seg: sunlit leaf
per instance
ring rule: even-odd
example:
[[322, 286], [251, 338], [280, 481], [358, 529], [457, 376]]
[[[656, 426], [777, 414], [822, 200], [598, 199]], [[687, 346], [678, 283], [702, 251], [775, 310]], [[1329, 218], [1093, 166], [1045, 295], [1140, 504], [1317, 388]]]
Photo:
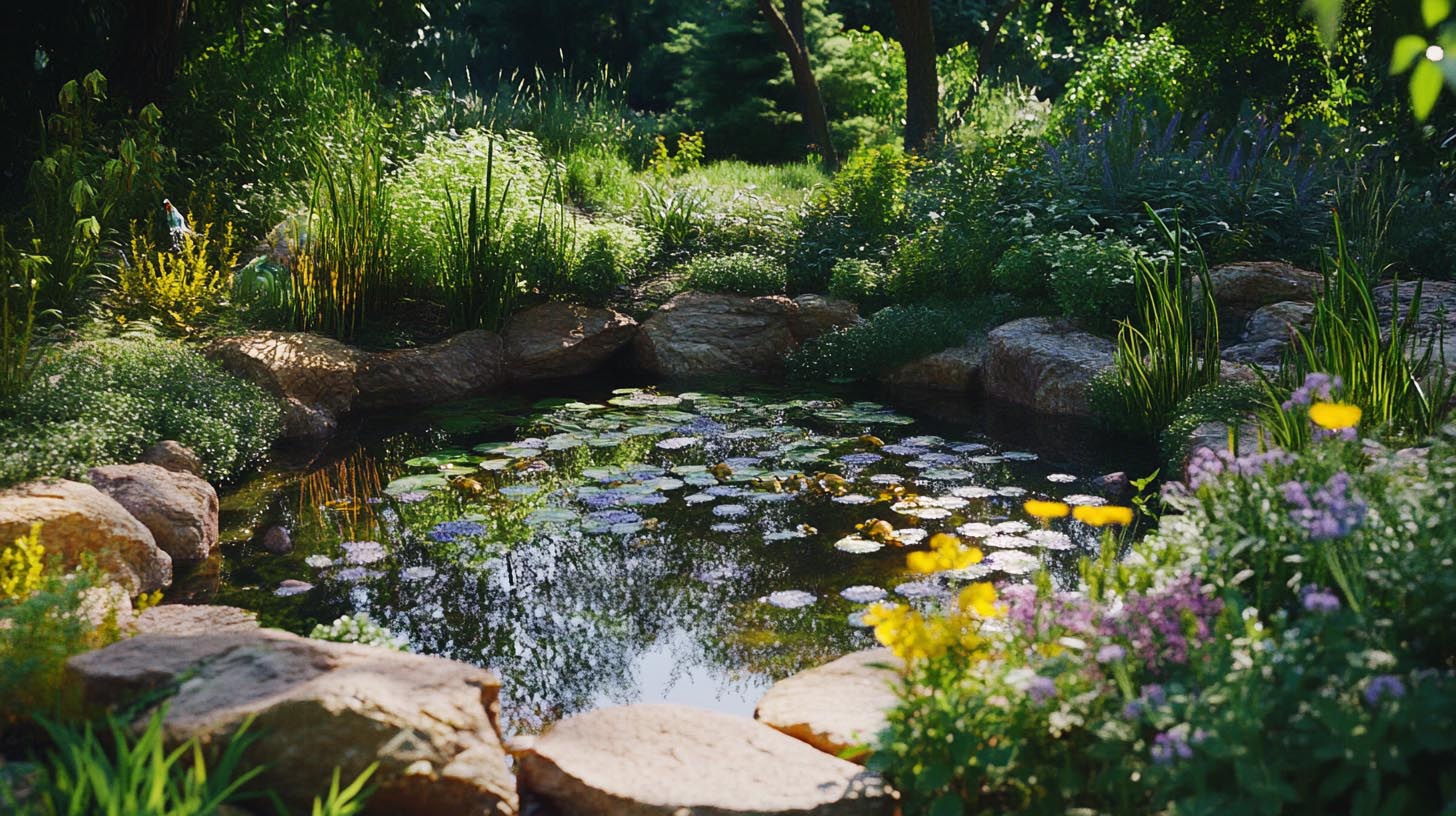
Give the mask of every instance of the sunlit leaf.
[[1451, 0], [1422, 0], [1421, 7], [1423, 20], [1427, 28], [1433, 28], [1448, 18], [1451, 13]]
[[1417, 35], [1406, 35], [1399, 38], [1394, 45], [1389, 72], [1393, 75], [1401, 74], [1410, 69], [1411, 65], [1422, 56], [1428, 45], [1425, 39]]
[[1410, 89], [1412, 108], [1418, 121], [1425, 121], [1437, 101], [1443, 82], [1443, 74], [1436, 64], [1428, 60], [1422, 60], [1416, 66], [1411, 76]]

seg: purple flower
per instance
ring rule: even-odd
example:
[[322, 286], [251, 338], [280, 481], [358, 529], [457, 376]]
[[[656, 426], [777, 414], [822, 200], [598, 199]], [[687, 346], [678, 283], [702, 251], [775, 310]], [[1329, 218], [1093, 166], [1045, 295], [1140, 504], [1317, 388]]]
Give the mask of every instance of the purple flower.
[[1141, 717], [1147, 707], [1146, 703], [1140, 699], [1135, 699], [1127, 702], [1124, 706], [1122, 713], [1124, 719], [1131, 720], [1135, 720]]
[[1159, 733], [1155, 737], [1150, 752], [1153, 762], [1160, 765], [1168, 765], [1179, 759], [1190, 759], [1193, 755], [1193, 751], [1186, 738], [1182, 734], [1172, 731]]
[[1370, 705], [1374, 705], [1384, 698], [1398, 699], [1404, 696], [1406, 692], [1405, 686], [1396, 675], [1379, 675], [1371, 678], [1363, 693], [1365, 701]]
[[1187, 468], [1187, 484], [1190, 489], [1196, 490], [1205, 485], [1212, 484], [1225, 474], [1252, 477], [1262, 474], [1268, 467], [1289, 464], [1294, 459], [1289, 453], [1280, 450], [1237, 456], [1226, 450], [1218, 450], [1204, 447], [1193, 452]]
[[1337, 612], [1341, 606], [1339, 598], [1330, 591], [1319, 587], [1306, 587], [1302, 595], [1302, 605], [1305, 610], [1313, 613], [1324, 614], [1331, 614]]
[[1124, 659], [1126, 655], [1126, 650], [1122, 646], [1115, 644], [1108, 644], [1101, 647], [1096, 654], [1096, 662], [1104, 664], [1118, 662]]
[[1309, 495], [1310, 488], [1295, 482], [1287, 483], [1280, 488], [1285, 497], [1293, 506], [1289, 516], [1303, 527], [1313, 541], [1331, 540], [1345, 537], [1362, 524], [1368, 509], [1365, 503], [1352, 495], [1352, 480], [1348, 473], [1342, 471], [1335, 474], [1322, 486]]
[[1141, 698], [1145, 700], [1151, 705], [1160, 705], [1166, 702], [1166, 692], [1164, 688], [1161, 684], [1149, 684], [1142, 687], [1141, 692]]
[[1053, 679], [1038, 675], [1029, 681], [1026, 688], [1027, 695], [1035, 704], [1042, 704], [1056, 696], [1056, 688]]
[[434, 541], [441, 543], [450, 543], [462, 537], [480, 536], [487, 533], [487, 527], [477, 522], [466, 520], [457, 520], [439, 523], [428, 532], [428, 537]]
[[1340, 377], [1318, 372], [1313, 372], [1307, 375], [1302, 385], [1293, 391], [1289, 399], [1284, 402], [1281, 407], [1286, 411], [1292, 410], [1296, 406], [1307, 406], [1317, 399], [1323, 401], [1331, 401], [1335, 392], [1343, 389], [1343, 383]]

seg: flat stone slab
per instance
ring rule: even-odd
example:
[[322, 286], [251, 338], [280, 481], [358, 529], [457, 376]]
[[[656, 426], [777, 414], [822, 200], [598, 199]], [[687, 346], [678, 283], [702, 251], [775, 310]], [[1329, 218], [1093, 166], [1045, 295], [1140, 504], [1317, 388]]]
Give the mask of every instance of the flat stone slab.
[[[876, 648], [852, 653], [818, 667], [792, 676], [773, 685], [756, 706], [755, 718], [767, 725], [829, 754], [843, 757], [845, 751], [870, 742], [886, 727], [886, 714], [899, 702], [895, 690], [903, 663], [887, 648]], [[871, 754], [867, 749], [845, 758], [862, 763]]]
[[893, 813], [895, 798], [879, 777], [856, 765], [824, 753], [754, 720], [667, 703], [601, 709], [565, 719], [546, 731], [519, 760], [518, 790], [572, 816], [769, 816], [792, 814], [807, 816], [852, 816]]

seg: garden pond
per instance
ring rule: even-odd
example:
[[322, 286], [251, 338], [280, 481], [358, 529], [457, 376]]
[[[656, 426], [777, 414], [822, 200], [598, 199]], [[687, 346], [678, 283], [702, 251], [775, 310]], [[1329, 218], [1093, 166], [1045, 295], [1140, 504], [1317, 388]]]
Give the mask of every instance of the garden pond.
[[[570, 397], [539, 394], [483, 398], [411, 414], [366, 418], [349, 442], [304, 467], [278, 464], [223, 495], [221, 574], [191, 578], [192, 598], [256, 609], [265, 623], [303, 633], [343, 615], [364, 612], [419, 651], [488, 666], [502, 677], [502, 729], [531, 733], [564, 715], [607, 704], [671, 700], [747, 715], [771, 682], [874, 642], [858, 619], [868, 604], [886, 598], [933, 604], [969, 580], [1020, 581], [1046, 559], [1064, 580], [1098, 543], [1091, 530], [1061, 523], [1045, 529], [1020, 509], [1026, 497], [1101, 504], [1098, 475], [1151, 467], [1145, 455], [1098, 445], [1095, 436], [1037, 421], [1024, 412], [943, 416], [928, 399], [892, 407], [868, 392], [750, 388], [680, 391], [648, 387], [608, 388], [575, 383]], [[985, 551], [986, 559], [968, 570], [928, 577], [906, 572], [905, 554], [939, 531], [956, 532]], [[294, 548], [281, 555], [263, 546], [286, 529]]]

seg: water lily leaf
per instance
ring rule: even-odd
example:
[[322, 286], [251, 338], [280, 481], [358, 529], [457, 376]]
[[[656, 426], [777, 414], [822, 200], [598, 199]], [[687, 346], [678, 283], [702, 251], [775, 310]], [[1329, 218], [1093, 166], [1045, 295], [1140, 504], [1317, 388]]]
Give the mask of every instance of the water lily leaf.
[[568, 508], [553, 507], [539, 509], [527, 515], [525, 521], [532, 526], [551, 524], [558, 524], [574, 522], [579, 519], [579, 513]]
[[471, 462], [466, 452], [462, 450], [448, 449], [431, 454], [415, 457], [406, 461], [405, 465], [412, 468], [438, 467], [448, 464], [467, 464]]
[[395, 496], [413, 491], [432, 490], [448, 487], [448, 478], [444, 474], [430, 473], [403, 477], [393, 480], [383, 489], [387, 495]]
[[834, 547], [842, 551], [855, 554], [865, 554], [878, 551], [884, 547], [883, 543], [855, 535], [848, 535], [835, 542]]
[[931, 468], [922, 471], [920, 475], [924, 478], [936, 481], [961, 481], [974, 478], [974, 474], [968, 471], [954, 468]]
[[880, 587], [868, 585], [855, 585], [840, 591], [840, 596], [854, 603], [873, 603], [884, 599], [888, 595], [887, 591]]
[[818, 599], [811, 593], [800, 590], [785, 590], [771, 593], [760, 600], [773, 606], [785, 609], [795, 609], [812, 605]]
[[488, 471], [501, 471], [510, 467], [513, 460], [500, 458], [482, 460], [478, 465], [481, 470]]

